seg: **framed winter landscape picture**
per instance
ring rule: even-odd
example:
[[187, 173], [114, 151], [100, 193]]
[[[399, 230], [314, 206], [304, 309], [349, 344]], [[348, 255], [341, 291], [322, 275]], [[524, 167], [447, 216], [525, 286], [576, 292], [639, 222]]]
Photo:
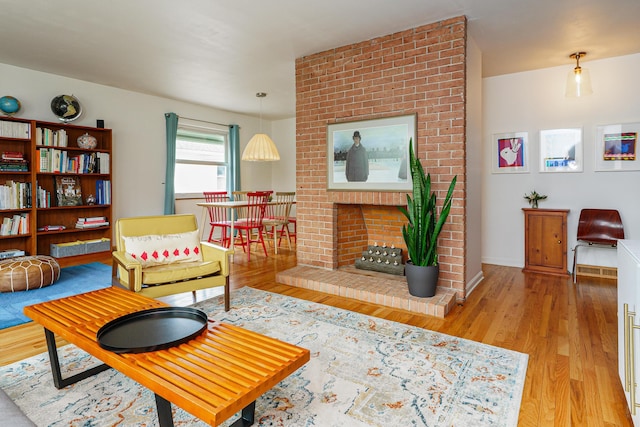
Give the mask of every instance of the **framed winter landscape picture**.
[[596, 130], [595, 157], [595, 167], [596, 171], [635, 171], [640, 170], [640, 161], [637, 154], [638, 146], [638, 136], [640, 132], [640, 123], [629, 123], [627, 124], [615, 124], [598, 126]]
[[492, 173], [529, 173], [529, 158], [528, 153], [529, 145], [527, 132], [515, 132], [513, 133], [508, 133], [494, 134], [492, 137]]
[[407, 167], [409, 152], [409, 141], [413, 140], [414, 153], [416, 145], [416, 114], [385, 118], [330, 124], [327, 128], [327, 190], [398, 191], [410, 191], [412, 187], [411, 177]]

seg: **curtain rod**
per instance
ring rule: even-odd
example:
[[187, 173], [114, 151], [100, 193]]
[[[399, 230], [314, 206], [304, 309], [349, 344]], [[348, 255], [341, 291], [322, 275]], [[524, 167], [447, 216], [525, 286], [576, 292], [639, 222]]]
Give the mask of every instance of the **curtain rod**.
[[197, 119], [181, 116], [178, 115], [179, 120], [181, 118], [194, 121], [206, 123], [211, 124], [228, 127], [230, 125], [215, 122]]

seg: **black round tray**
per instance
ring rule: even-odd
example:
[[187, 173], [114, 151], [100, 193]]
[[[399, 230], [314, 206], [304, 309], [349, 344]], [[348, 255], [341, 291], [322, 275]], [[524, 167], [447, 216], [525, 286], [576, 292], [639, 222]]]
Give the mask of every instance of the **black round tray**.
[[100, 328], [97, 333], [97, 341], [102, 348], [118, 353], [137, 353], [161, 350], [181, 344], [188, 341], [201, 334], [207, 327], [208, 319], [206, 313], [197, 309], [186, 307], [162, 307], [136, 312], [120, 317], [109, 322]]

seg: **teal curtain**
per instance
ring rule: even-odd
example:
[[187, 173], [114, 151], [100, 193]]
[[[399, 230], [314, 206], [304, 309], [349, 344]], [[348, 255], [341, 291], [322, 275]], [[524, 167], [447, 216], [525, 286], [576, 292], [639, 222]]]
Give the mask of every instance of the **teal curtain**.
[[174, 113], [165, 113], [166, 125], [166, 162], [165, 185], [164, 215], [170, 215], [175, 213], [175, 189], [174, 184], [176, 152], [176, 140], [178, 124], [178, 116]]
[[232, 196], [232, 192], [240, 189], [240, 154], [239, 131], [239, 125], [229, 125], [229, 165], [227, 185], [227, 193]]

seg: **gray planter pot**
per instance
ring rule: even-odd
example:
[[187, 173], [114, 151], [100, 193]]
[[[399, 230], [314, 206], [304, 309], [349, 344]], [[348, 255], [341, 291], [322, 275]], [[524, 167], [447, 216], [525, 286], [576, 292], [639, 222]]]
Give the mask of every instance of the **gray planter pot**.
[[439, 273], [439, 266], [417, 266], [407, 260], [405, 267], [405, 275], [407, 280], [409, 293], [414, 296], [421, 297], [433, 297], [436, 291]]

